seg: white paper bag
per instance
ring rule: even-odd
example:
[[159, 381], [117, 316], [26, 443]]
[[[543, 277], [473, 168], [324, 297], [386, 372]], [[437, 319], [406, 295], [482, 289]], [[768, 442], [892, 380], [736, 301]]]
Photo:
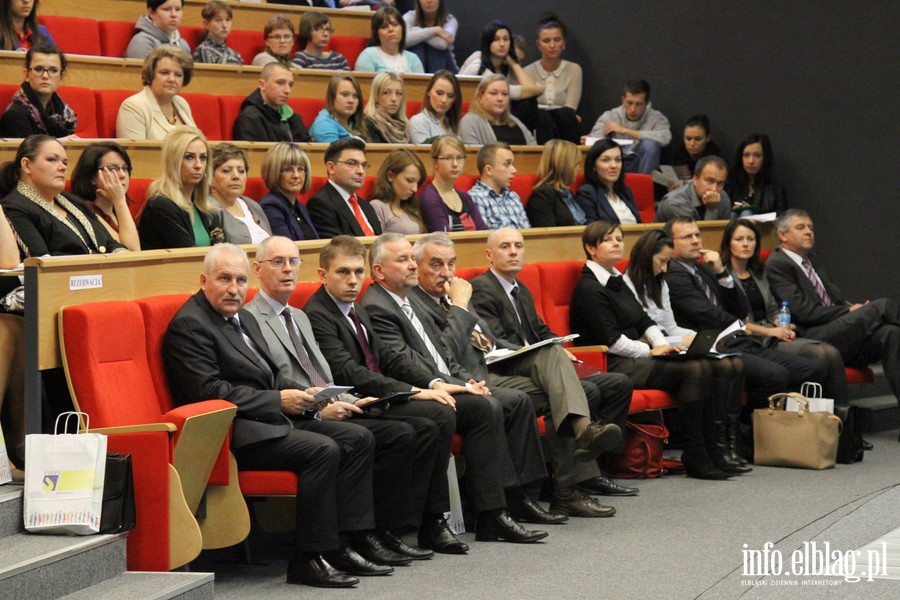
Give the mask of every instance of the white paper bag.
[[[54, 434], [31, 434], [26, 436], [26, 467], [24, 497], [24, 524], [27, 531], [58, 534], [63, 533], [83, 535], [99, 533], [106, 462], [107, 440], [105, 435], [88, 433], [88, 423], [86, 413], [62, 413], [57, 419]], [[85, 433], [66, 434], [66, 426], [73, 415], [77, 424], [80, 415], [85, 418]], [[59, 433], [60, 421], [63, 417], [63, 433]]]
[[465, 532], [465, 525], [456, 466], [455, 457], [451, 456], [448, 466], [447, 474], [449, 487], [450, 512], [446, 515], [449, 528], [456, 536]]
[[[809, 403], [809, 412], [823, 412], [834, 413], [834, 399], [822, 398], [823, 392], [822, 385], [814, 382], [806, 382], [802, 384], [800, 393], [808, 399]], [[788, 397], [786, 407], [786, 411], [799, 412], [798, 402], [792, 397]]]
[[2, 428], [0, 428], [0, 485], [10, 482], [12, 479], [6, 447]]

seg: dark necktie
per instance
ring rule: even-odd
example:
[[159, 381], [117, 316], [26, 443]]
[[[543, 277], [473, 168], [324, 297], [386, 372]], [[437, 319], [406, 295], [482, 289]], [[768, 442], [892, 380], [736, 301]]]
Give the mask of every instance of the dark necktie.
[[353, 194], [348, 199], [354, 214], [355, 218], [359, 225], [365, 236], [374, 236], [375, 234], [364, 217], [357, 197]]
[[379, 365], [372, 351], [367, 339], [360, 320], [354, 308], [351, 307], [348, 314], [354, 325], [358, 342], [365, 358], [366, 366], [370, 371], [377, 373], [381, 373]]
[[538, 337], [530, 321], [526, 316], [523, 303], [521, 299], [519, 287], [517, 285], [510, 293], [514, 301], [516, 312], [522, 328], [524, 340], [527, 345], [538, 341]]
[[616, 291], [622, 289], [623, 282], [623, 278], [620, 276], [612, 276], [607, 279], [606, 287], [611, 290]]
[[274, 388], [274, 373], [269, 365], [254, 345], [248, 335], [246, 338], [241, 323], [234, 317], [229, 317], [226, 321], [236, 332], [240, 338], [251, 351], [257, 359], [261, 369], [263, 370], [267, 377], [270, 388]]
[[707, 298], [713, 306], [718, 306], [717, 298], [700, 273], [698, 267], [694, 267], [693, 275], [696, 279]]
[[307, 375], [313, 387], [326, 387], [328, 383], [313, 363], [309, 354], [306, 349], [294, 323], [291, 312], [289, 308], [285, 308], [281, 314], [284, 319], [290, 338], [298, 357], [299, 361], [301, 367]]
[[803, 257], [801, 263], [806, 274], [813, 286], [819, 298], [825, 307], [831, 307], [833, 304], [823, 284], [814, 269], [808, 257]]

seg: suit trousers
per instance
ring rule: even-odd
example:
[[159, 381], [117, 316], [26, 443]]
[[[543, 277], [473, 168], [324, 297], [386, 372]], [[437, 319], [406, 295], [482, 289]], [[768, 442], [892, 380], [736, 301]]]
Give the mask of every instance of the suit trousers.
[[767, 405], [768, 397], [776, 393], [798, 390], [802, 383], [808, 381], [823, 383], [827, 380], [828, 364], [799, 355], [758, 347], [750, 351], [741, 353], [741, 358], [744, 365], [745, 382], [749, 399], [748, 408], [758, 408]]
[[456, 403], [457, 432], [462, 436], [462, 453], [466, 462], [466, 470], [462, 481], [475, 510], [478, 513], [506, 507], [506, 503], [503, 480], [497, 453], [502, 444], [499, 438], [496, 417], [490, 402], [487, 398], [470, 394], [458, 394], [453, 396]]
[[297, 474], [299, 494], [296, 499], [296, 520], [295, 547], [297, 552], [324, 552], [341, 548], [340, 533], [374, 528], [372, 473], [375, 440], [369, 431], [359, 425], [313, 420], [296, 420], [293, 429], [286, 436], [234, 449], [239, 468], [243, 470], [290, 470]]
[[500, 383], [495, 383], [493, 375], [488, 377], [492, 395], [484, 398], [490, 402], [494, 415], [494, 421], [498, 427], [497, 438], [500, 445], [495, 455], [499, 463], [504, 488], [519, 487], [529, 483], [543, 479], [547, 476], [533, 405], [527, 393], [514, 387], [505, 387]]

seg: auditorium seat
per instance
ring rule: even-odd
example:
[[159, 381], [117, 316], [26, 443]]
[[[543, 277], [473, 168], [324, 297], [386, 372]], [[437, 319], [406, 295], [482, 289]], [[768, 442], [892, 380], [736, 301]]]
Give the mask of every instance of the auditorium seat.
[[242, 103], [246, 97], [245, 96], [219, 95], [218, 102], [220, 125], [223, 140], [233, 140], [233, 126], [240, 112]]
[[326, 102], [324, 98], [314, 98], [292, 97], [288, 100], [288, 105], [299, 115], [307, 128], [311, 126], [316, 117], [325, 106]]
[[245, 65], [249, 65], [256, 54], [259, 53], [264, 46], [264, 40], [261, 31], [245, 30], [233, 30], [229, 35], [226, 44], [240, 54], [243, 59]]
[[[204, 134], [209, 141], [220, 141], [224, 139], [221, 125], [219, 117], [219, 103], [217, 97], [211, 94], [182, 94], [181, 96], [188, 102], [196, 125]], [[231, 139], [230, 130], [226, 139]]]
[[134, 219], [137, 221], [138, 216], [147, 199], [147, 189], [153, 180], [144, 178], [132, 178], [130, 181], [128, 195], [132, 202], [128, 207]]
[[412, 101], [407, 99], [406, 110], [406, 117], [410, 118], [421, 111], [423, 103], [422, 101]]
[[523, 205], [527, 204], [529, 198], [533, 191], [537, 178], [537, 174], [518, 173], [520, 174], [515, 175], [510, 185], [510, 189], [518, 194]]
[[20, 90], [20, 84], [0, 83], [0, 114], [8, 107], [11, 102], [12, 97], [19, 88]]
[[652, 223], [656, 215], [654, 193], [652, 177], [645, 174], [625, 173], [625, 184], [632, 191], [641, 219], [643, 223]]
[[116, 138], [116, 121], [119, 109], [123, 101], [137, 92], [132, 90], [102, 90], [96, 92], [97, 106], [97, 117], [99, 136], [107, 138]]
[[329, 48], [343, 55], [347, 60], [351, 68], [354, 67], [359, 55], [368, 46], [368, 38], [355, 36], [332, 36], [330, 41]]
[[204, 27], [192, 27], [183, 25], [179, 27], [180, 35], [188, 45], [192, 52], [198, 44], [205, 31]]
[[118, 58], [124, 57], [128, 45], [134, 33], [134, 23], [119, 21], [98, 21], [101, 51], [102, 56]]
[[257, 202], [260, 202], [267, 192], [268, 190], [262, 178], [257, 176], [248, 176], [245, 192], [245, 196]]
[[474, 175], [468, 175], [464, 174], [459, 176], [456, 181], [454, 185], [455, 189], [467, 192], [471, 189], [478, 180], [480, 176]]
[[38, 18], [39, 23], [47, 27], [58, 48], [66, 54], [76, 54], [92, 56], [101, 56], [101, 34], [97, 20], [86, 18], [43, 15]]
[[87, 88], [75, 87], [67, 87], [60, 90], [60, 94], [64, 101], [70, 106], [77, 116], [77, 124], [75, 134], [83, 138], [95, 138], [99, 137], [97, 117], [98, 111], [97, 112], [96, 96], [93, 90]]

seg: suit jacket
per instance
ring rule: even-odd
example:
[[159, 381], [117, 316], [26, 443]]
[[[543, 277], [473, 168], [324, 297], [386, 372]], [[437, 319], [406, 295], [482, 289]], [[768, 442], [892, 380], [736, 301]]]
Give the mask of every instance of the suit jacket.
[[731, 220], [732, 202], [727, 193], [722, 190], [720, 203], [716, 209], [709, 209], [705, 207], [697, 194], [695, 184], [691, 181], [665, 195], [659, 204], [654, 222], [663, 223], [674, 217], [688, 217], [697, 220]]
[[697, 265], [700, 275], [712, 291], [718, 301], [718, 306], [712, 304], [694, 275], [676, 260], [671, 260], [665, 279], [668, 285], [673, 312], [679, 326], [697, 330], [718, 327], [724, 328], [730, 325], [737, 319], [745, 319], [750, 312], [750, 308], [738, 283], [731, 289], [720, 286], [717, 279], [707, 266], [701, 263]]
[[[158, 102], [147, 85], [140, 92], [124, 100], [119, 109], [116, 122], [116, 137], [137, 140], [162, 140], [175, 125], [169, 123], [163, 113]], [[175, 96], [172, 100], [173, 105], [181, 124], [196, 127], [189, 104], [186, 100], [179, 96]]]
[[333, 374], [335, 383], [342, 385], [353, 385], [357, 393], [366, 396], [384, 396], [394, 392], [410, 390], [412, 386], [426, 388], [429, 382], [434, 379], [434, 375], [400, 359], [399, 354], [389, 353], [377, 335], [365, 309], [357, 305], [356, 311], [363, 326], [367, 332], [369, 345], [378, 362], [381, 374], [369, 371], [354, 328], [343, 314], [322, 285], [306, 304], [305, 309], [322, 354], [327, 360]]
[[[780, 306], [773, 296], [770, 286], [764, 274], [759, 274], [749, 271], [750, 275], [761, 295], [765, 304], [766, 318], [769, 324], [777, 325], [778, 321], [778, 313]], [[748, 307], [752, 312], [753, 308], [746, 296], [743, 287], [740, 283], [732, 268], [730, 266], [725, 267], [734, 278], [738, 288], [744, 296]], [[749, 320], [753, 321], [751, 313]]]
[[[363, 231], [350, 208], [333, 185], [327, 182], [321, 191], [309, 200], [307, 207], [313, 223], [322, 239], [329, 239], [342, 234], [360, 237], [364, 235]], [[360, 207], [376, 236], [380, 235], [382, 231], [376, 212], [367, 201], [357, 195]]]
[[770, 256], [766, 263], [766, 277], [771, 287], [772, 292], [779, 301], [788, 301], [793, 320], [800, 329], [831, 322], [849, 312], [849, 307], [839, 288], [830, 281], [823, 267], [814, 253], [808, 255], [814, 269], [833, 303], [832, 307], [825, 307], [804, 270], [778, 247]]
[[[489, 270], [484, 274], [476, 277], [471, 282], [473, 288], [472, 303], [478, 313], [486, 322], [493, 335], [517, 346], [523, 346], [525, 342], [525, 334], [511, 300], [504, 290], [495, 274]], [[522, 318], [528, 320], [537, 335], [538, 341], [558, 337], [537, 314], [533, 298], [529, 290], [522, 282], [518, 282], [520, 297], [524, 310]]]
[[279, 235], [287, 237], [295, 241], [300, 241], [310, 239], [318, 239], [318, 234], [306, 206], [297, 199], [295, 206], [279, 191], [269, 191], [260, 202], [261, 207], [268, 219], [273, 235]]
[[[247, 303], [246, 310], [257, 320], [268, 349], [280, 373], [293, 380], [301, 383], [306, 388], [313, 387], [313, 382], [301, 366], [299, 357], [285, 325], [284, 318], [273, 310], [271, 306], [261, 294], [257, 293], [251, 302]], [[327, 382], [333, 381], [333, 377], [330, 368], [317, 343], [309, 319], [304, 312], [293, 307], [289, 307], [293, 318], [310, 359], [315, 367]]]
[[275, 376], [274, 386], [256, 356], [240, 335], [212, 307], [201, 290], [185, 303], [170, 322], [163, 340], [162, 353], [168, 384], [176, 406], [213, 399], [224, 399], [238, 405], [231, 445], [236, 448], [266, 440], [285, 437], [292, 427], [292, 421], [281, 412], [280, 389], [305, 389], [302, 385], [282, 376], [268, 352], [265, 340], [257, 323], [250, 313], [243, 309], [237, 314], [245, 331]]
[[[148, 199], [140, 215], [138, 227], [142, 250], [195, 247], [195, 240], [190, 215], [167, 197], [158, 195]], [[224, 240], [222, 210], [210, 215], [199, 210], [200, 219], [211, 238], [211, 245]]]
[[527, 215], [532, 227], [575, 226], [576, 222], [570, 210], [563, 201], [559, 192], [549, 185], [545, 184], [534, 189], [525, 207]]
[[[604, 190], [590, 183], [584, 183], [579, 189], [575, 197], [576, 201], [585, 213], [588, 224], [598, 220], [603, 220], [619, 224], [620, 219], [611, 205]], [[621, 199], [636, 218], [637, 223], [641, 223], [641, 217], [630, 189], [625, 187]]]
[[[224, 238], [226, 242], [237, 244], [253, 244], [247, 225], [242, 221], [223, 208], [221, 210], [223, 224]], [[261, 206], [255, 201], [249, 198], [243, 197], [243, 198], [254, 221], [257, 225], [271, 234], [272, 233], [270, 224]], [[221, 204], [213, 199], [214, 205], [221, 208]]]
[[367, 310], [380, 341], [392, 352], [400, 355], [407, 361], [419, 366], [423, 370], [433, 374], [431, 378], [440, 377], [449, 383], [462, 384], [475, 377], [461, 366], [441, 339], [441, 332], [430, 317], [427, 309], [420, 298], [410, 295], [407, 298], [430, 340], [437, 350], [450, 372], [446, 373], [440, 371], [424, 342], [402, 310], [379, 283], [373, 283], [368, 288], [361, 302], [362, 306]]

